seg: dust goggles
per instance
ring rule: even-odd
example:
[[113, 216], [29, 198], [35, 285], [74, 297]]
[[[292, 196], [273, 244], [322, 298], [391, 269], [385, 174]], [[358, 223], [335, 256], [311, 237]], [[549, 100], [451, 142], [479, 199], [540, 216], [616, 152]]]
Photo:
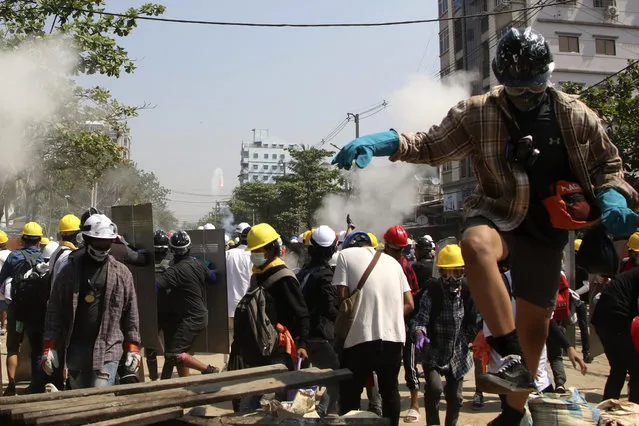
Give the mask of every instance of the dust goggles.
[[527, 92], [535, 94], [540, 94], [544, 92], [548, 87], [546, 83], [539, 85], [522, 87], [514, 86], [505, 86], [506, 93], [512, 96], [520, 96]]

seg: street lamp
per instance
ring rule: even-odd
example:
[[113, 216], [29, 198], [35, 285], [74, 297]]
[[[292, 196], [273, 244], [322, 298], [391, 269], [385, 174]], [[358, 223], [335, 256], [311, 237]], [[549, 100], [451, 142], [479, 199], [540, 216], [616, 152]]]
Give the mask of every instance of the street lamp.
[[69, 199], [71, 198], [70, 195], [64, 195], [64, 197], [66, 201], [66, 207], [68, 210], [69, 206]]

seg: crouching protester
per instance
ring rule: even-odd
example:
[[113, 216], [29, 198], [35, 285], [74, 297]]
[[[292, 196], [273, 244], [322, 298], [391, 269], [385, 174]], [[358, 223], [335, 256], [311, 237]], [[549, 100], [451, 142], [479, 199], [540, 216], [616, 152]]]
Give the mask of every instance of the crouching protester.
[[117, 236], [117, 228], [109, 218], [100, 213], [90, 217], [83, 225], [81, 233], [86, 249], [82, 256], [69, 258], [56, 277], [47, 309], [44, 334], [44, 347], [41, 365], [46, 374], [51, 375], [61, 364], [60, 360], [65, 358], [69, 376], [68, 383], [72, 389], [109, 386], [115, 384], [119, 362], [124, 354], [127, 372], [135, 373], [139, 367], [140, 361], [139, 345], [140, 337], [136, 295], [132, 275], [129, 269], [110, 255], [111, 246]]
[[[466, 334], [466, 328], [475, 328], [476, 314], [470, 292], [462, 284], [464, 276], [464, 264], [460, 247], [454, 243], [444, 247], [438, 255], [436, 265], [440, 273], [439, 281], [427, 287], [422, 296], [419, 311], [414, 320], [413, 327], [416, 349], [422, 352], [424, 373], [426, 381], [425, 394], [426, 425], [440, 425], [439, 404], [443, 392], [446, 400], [445, 426], [456, 426], [462, 404], [463, 378], [473, 365]], [[441, 376], [445, 376], [446, 384], [442, 385]]]
[[[307, 359], [308, 355], [306, 350], [310, 326], [309, 314], [305, 300], [294, 273], [286, 266], [281, 258], [281, 242], [279, 234], [268, 224], [263, 223], [253, 226], [247, 236], [247, 251], [251, 251], [251, 261], [254, 266], [249, 289], [236, 308], [234, 315], [234, 334], [228, 366], [228, 370], [237, 370], [253, 367], [277, 364], [285, 364], [291, 371], [298, 358]], [[234, 411], [253, 411], [259, 407], [260, 396], [253, 396], [234, 401]], [[262, 321], [258, 323], [260, 317]]]
[[205, 302], [206, 285], [216, 281], [215, 271], [206, 267], [202, 262], [195, 258], [190, 256], [191, 239], [186, 231], [179, 231], [172, 234], [168, 243], [169, 249], [173, 254], [173, 264], [157, 279], [156, 286], [158, 291], [171, 290], [172, 312], [174, 317], [164, 323], [165, 349], [165, 362], [161, 375], [161, 379], [170, 379], [175, 366], [180, 377], [188, 375], [188, 369], [193, 368], [204, 374], [210, 374], [219, 372], [218, 368], [201, 362], [188, 353], [197, 337], [206, 327], [208, 323], [208, 312]]

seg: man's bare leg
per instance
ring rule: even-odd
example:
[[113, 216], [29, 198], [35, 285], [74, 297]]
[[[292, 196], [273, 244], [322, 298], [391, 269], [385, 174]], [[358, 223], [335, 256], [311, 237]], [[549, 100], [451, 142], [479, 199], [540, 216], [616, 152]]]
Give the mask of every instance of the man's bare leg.
[[[535, 375], [539, 365], [540, 358], [548, 333], [550, 318], [552, 311], [538, 306], [517, 297], [516, 304], [517, 309], [516, 322], [516, 327], [518, 331], [519, 339], [526, 364], [530, 371]], [[508, 405], [522, 413], [528, 397], [526, 393], [512, 393], [507, 396]]]
[[512, 313], [512, 304], [497, 265], [497, 262], [508, 257], [508, 249], [506, 243], [496, 230], [486, 225], [480, 225], [466, 229], [460, 244], [465, 264], [465, 273], [473, 299], [489, 329], [496, 338], [511, 332], [515, 329], [515, 325]]
[[8, 386], [5, 390], [5, 395], [11, 395], [15, 394], [15, 377], [18, 365], [18, 354], [12, 354], [7, 356], [6, 360], [6, 364], [8, 381]]
[[217, 372], [220, 370], [214, 371], [215, 367], [208, 365], [206, 365], [189, 354], [182, 354], [181, 358], [181, 362], [178, 368], [178, 373], [180, 377], [184, 377], [188, 375], [189, 369], [192, 368], [203, 373], [210, 373]]

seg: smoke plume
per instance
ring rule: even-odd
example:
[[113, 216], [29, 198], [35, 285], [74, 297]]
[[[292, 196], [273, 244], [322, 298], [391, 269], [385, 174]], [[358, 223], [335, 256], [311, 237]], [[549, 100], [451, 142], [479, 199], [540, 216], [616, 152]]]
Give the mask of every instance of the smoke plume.
[[67, 43], [57, 39], [47, 39], [22, 43], [17, 49], [0, 52], [0, 127], [0, 150], [3, 160], [3, 169], [0, 175], [0, 181], [14, 176], [25, 168], [26, 164], [33, 161], [34, 154], [38, 159], [37, 148], [45, 136], [40, 129], [36, 129], [38, 125], [53, 120], [57, 112], [71, 93], [68, 78], [72, 71], [77, 57]]
[[[329, 195], [323, 200], [323, 204], [316, 214], [316, 223], [329, 225], [338, 231], [346, 228], [346, 214], [350, 213], [352, 219], [357, 226], [357, 230], [374, 233], [379, 236], [390, 226], [403, 223], [414, 215], [415, 205], [419, 200], [417, 177], [435, 177], [437, 173], [435, 168], [429, 166], [390, 162], [385, 159], [378, 159], [373, 161], [369, 167], [346, 172], [352, 187], [351, 196], [337, 195]], [[400, 132], [427, 131], [431, 126], [440, 122], [450, 108], [459, 101], [470, 96], [469, 82], [473, 76], [467, 75], [458, 75], [455, 79], [442, 82], [433, 80], [428, 76], [416, 75], [409, 78], [406, 85], [391, 95], [389, 111], [393, 121], [393, 127]]]

